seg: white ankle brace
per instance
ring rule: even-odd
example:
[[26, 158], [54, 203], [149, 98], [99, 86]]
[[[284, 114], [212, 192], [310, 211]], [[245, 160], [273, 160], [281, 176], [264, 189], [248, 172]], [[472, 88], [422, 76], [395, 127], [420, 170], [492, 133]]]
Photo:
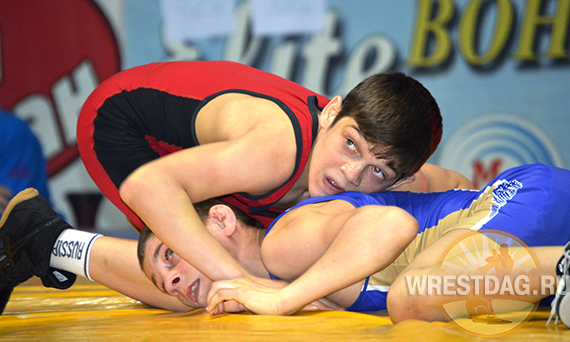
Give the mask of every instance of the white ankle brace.
[[92, 280], [89, 275], [89, 257], [92, 245], [96, 239], [102, 236], [102, 235], [71, 229], [66, 229], [61, 233], [53, 246], [50, 261], [50, 266], [59, 269], [73, 273], [84, 277], [90, 280]]

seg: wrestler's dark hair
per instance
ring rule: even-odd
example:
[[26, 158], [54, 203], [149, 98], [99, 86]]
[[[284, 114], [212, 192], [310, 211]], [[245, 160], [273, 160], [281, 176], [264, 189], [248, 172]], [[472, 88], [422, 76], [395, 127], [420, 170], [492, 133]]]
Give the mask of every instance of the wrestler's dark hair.
[[[242, 226], [257, 229], [265, 229], [265, 227], [257, 220], [249, 216], [243, 211], [232, 205], [228, 204], [217, 198], [215, 198], [195, 203], [194, 207], [200, 219], [205, 223], [208, 219], [210, 209], [216, 205], [226, 205], [234, 212], [238, 221], [242, 223]], [[137, 256], [141, 270], [144, 270], [145, 249], [148, 239], [154, 234], [146, 224], [140, 233], [137, 248]]]
[[367, 78], [350, 91], [342, 103], [341, 110], [333, 122], [332, 127], [343, 117], [350, 117], [354, 119], [368, 143], [374, 146], [372, 152], [379, 158], [388, 160], [388, 164], [398, 175], [399, 180], [415, 174], [434, 152], [441, 140], [443, 127], [441, 114], [437, 103], [428, 90], [419, 82], [413, 78], [397, 71], [391, 71], [374, 75]]

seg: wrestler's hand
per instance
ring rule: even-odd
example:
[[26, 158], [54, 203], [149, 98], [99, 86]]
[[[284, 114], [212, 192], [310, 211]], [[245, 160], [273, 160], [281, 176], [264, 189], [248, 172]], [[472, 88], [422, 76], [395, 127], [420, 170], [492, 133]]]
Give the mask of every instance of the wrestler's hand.
[[[219, 314], [223, 312], [228, 312], [228, 308], [234, 309], [238, 308], [258, 314], [271, 315], [281, 315], [279, 308], [279, 289], [269, 287], [251, 279], [245, 278], [239, 278], [231, 280], [214, 282], [208, 295], [208, 304], [205, 310], [211, 314]], [[232, 304], [231, 301], [239, 303], [239, 305]]]
[[[233, 300], [228, 300], [220, 303], [216, 306], [214, 312], [209, 312], [213, 315], [224, 313], [230, 313], [245, 312], [249, 311], [244, 305], [240, 303]], [[206, 310], [208, 310], [207, 307]]]
[[[234, 280], [224, 281], [219, 281], [214, 283], [209, 293], [207, 311], [212, 314], [219, 314], [223, 312], [229, 312], [248, 311], [259, 314], [272, 315], [283, 315], [279, 308], [280, 299], [279, 294], [281, 288], [288, 284], [286, 282], [263, 279], [255, 280], [244, 278], [239, 278]], [[323, 298], [304, 307], [302, 311], [331, 310], [344, 310], [344, 308], [335, 303]]]

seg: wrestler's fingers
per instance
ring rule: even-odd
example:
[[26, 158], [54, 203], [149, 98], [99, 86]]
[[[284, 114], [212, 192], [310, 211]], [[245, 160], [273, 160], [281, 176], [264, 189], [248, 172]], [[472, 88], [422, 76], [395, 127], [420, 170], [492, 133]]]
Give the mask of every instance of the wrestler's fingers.
[[238, 302], [240, 301], [236, 298], [236, 291], [233, 289], [228, 289], [220, 288], [222, 289], [217, 289], [215, 293], [210, 298], [206, 307], [206, 311], [211, 314], [215, 315], [216, 314], [220, 314], [224, 312], [224, 302], [226, 301], [233, 300]]
[[242, 279], [240, 278], [232, 280], [217, 281], [213, 283], [207, 297], [207, 302], [210, 303], [213, 296], [221, 289], [226, 289], [233, 288], [237, 286], [236, 280]]
[[224, 313], [234, 313], [239, 312], [248, 311], [246, 307], [241, 304], [235, 301], [231, 300], [227, 301], [224, 301], [220, 303], [219, 303], [214, 307], [212, 311], [208, 311], [208, 308], [206, 308], [207, 312], [212, 315], [216, 315]]
[[337, 304], [325, 298], [323, 298], [310, 304], [309, 304], [302, 309], [302, 311], [310, 311], [323, 310], [321, 311], [334, 310], [339, 311], [344, 310], [344, 308]]
[[320, 303], [320, 304], [328, 308], [328, 310], [344, 311], [346, 309], [336, 303], [331, 301], [326, 298], [322, 298], [317, 301]]
[[223, 312], [232, 313], [238, 312], [249, 311], [244, 305], [240, 303], [233, 300], [223, 301]]
[[214, 308], [209, 308], [207, 307], [205, 308], [207, 312], [211, 315], [216, 315], [220, 314], [224, 312], [223, 305], [223, 303], [219, 303], [216, 305], [212, 307]]
[[279, 315], [279, 290], [265, 286], [255, 281], [245, 278], [239, 278], [234, 280], [214, 282], [208, 296], [207, 312], [214, 312], [216, 306], [220, 303], [231, 300], [241, 304], [243, 309], [259, 314]]
[[310, 304], [301, 309], [301, 311], [315, 311], [326, 310], [316, 305], [314, 304], [316, 303], [311, 303], [313, 304]]

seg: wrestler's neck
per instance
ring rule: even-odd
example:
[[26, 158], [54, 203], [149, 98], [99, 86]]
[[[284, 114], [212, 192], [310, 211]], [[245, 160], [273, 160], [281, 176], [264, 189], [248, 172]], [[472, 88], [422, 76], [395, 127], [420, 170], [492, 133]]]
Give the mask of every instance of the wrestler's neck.
[[280, 199], [273, 207], [284, 210], [288, 209], [292, 207], [302, 201], [310, 197], [308, 189], [308, 180], [309, 168], [307, 163], [302, 173], [293, 186], [287, 193], [287, 194]]
[[253, 228], [243, 228], [235, 244], [235, 249], [230, 253], [238, 262], [243, 267], [252, 275], [263, 278], [269, 278], [269, 274], [262, 262], [260, 248], [261, 250], [261, 243], [265, 235], [266, 231], [265, 229]]

